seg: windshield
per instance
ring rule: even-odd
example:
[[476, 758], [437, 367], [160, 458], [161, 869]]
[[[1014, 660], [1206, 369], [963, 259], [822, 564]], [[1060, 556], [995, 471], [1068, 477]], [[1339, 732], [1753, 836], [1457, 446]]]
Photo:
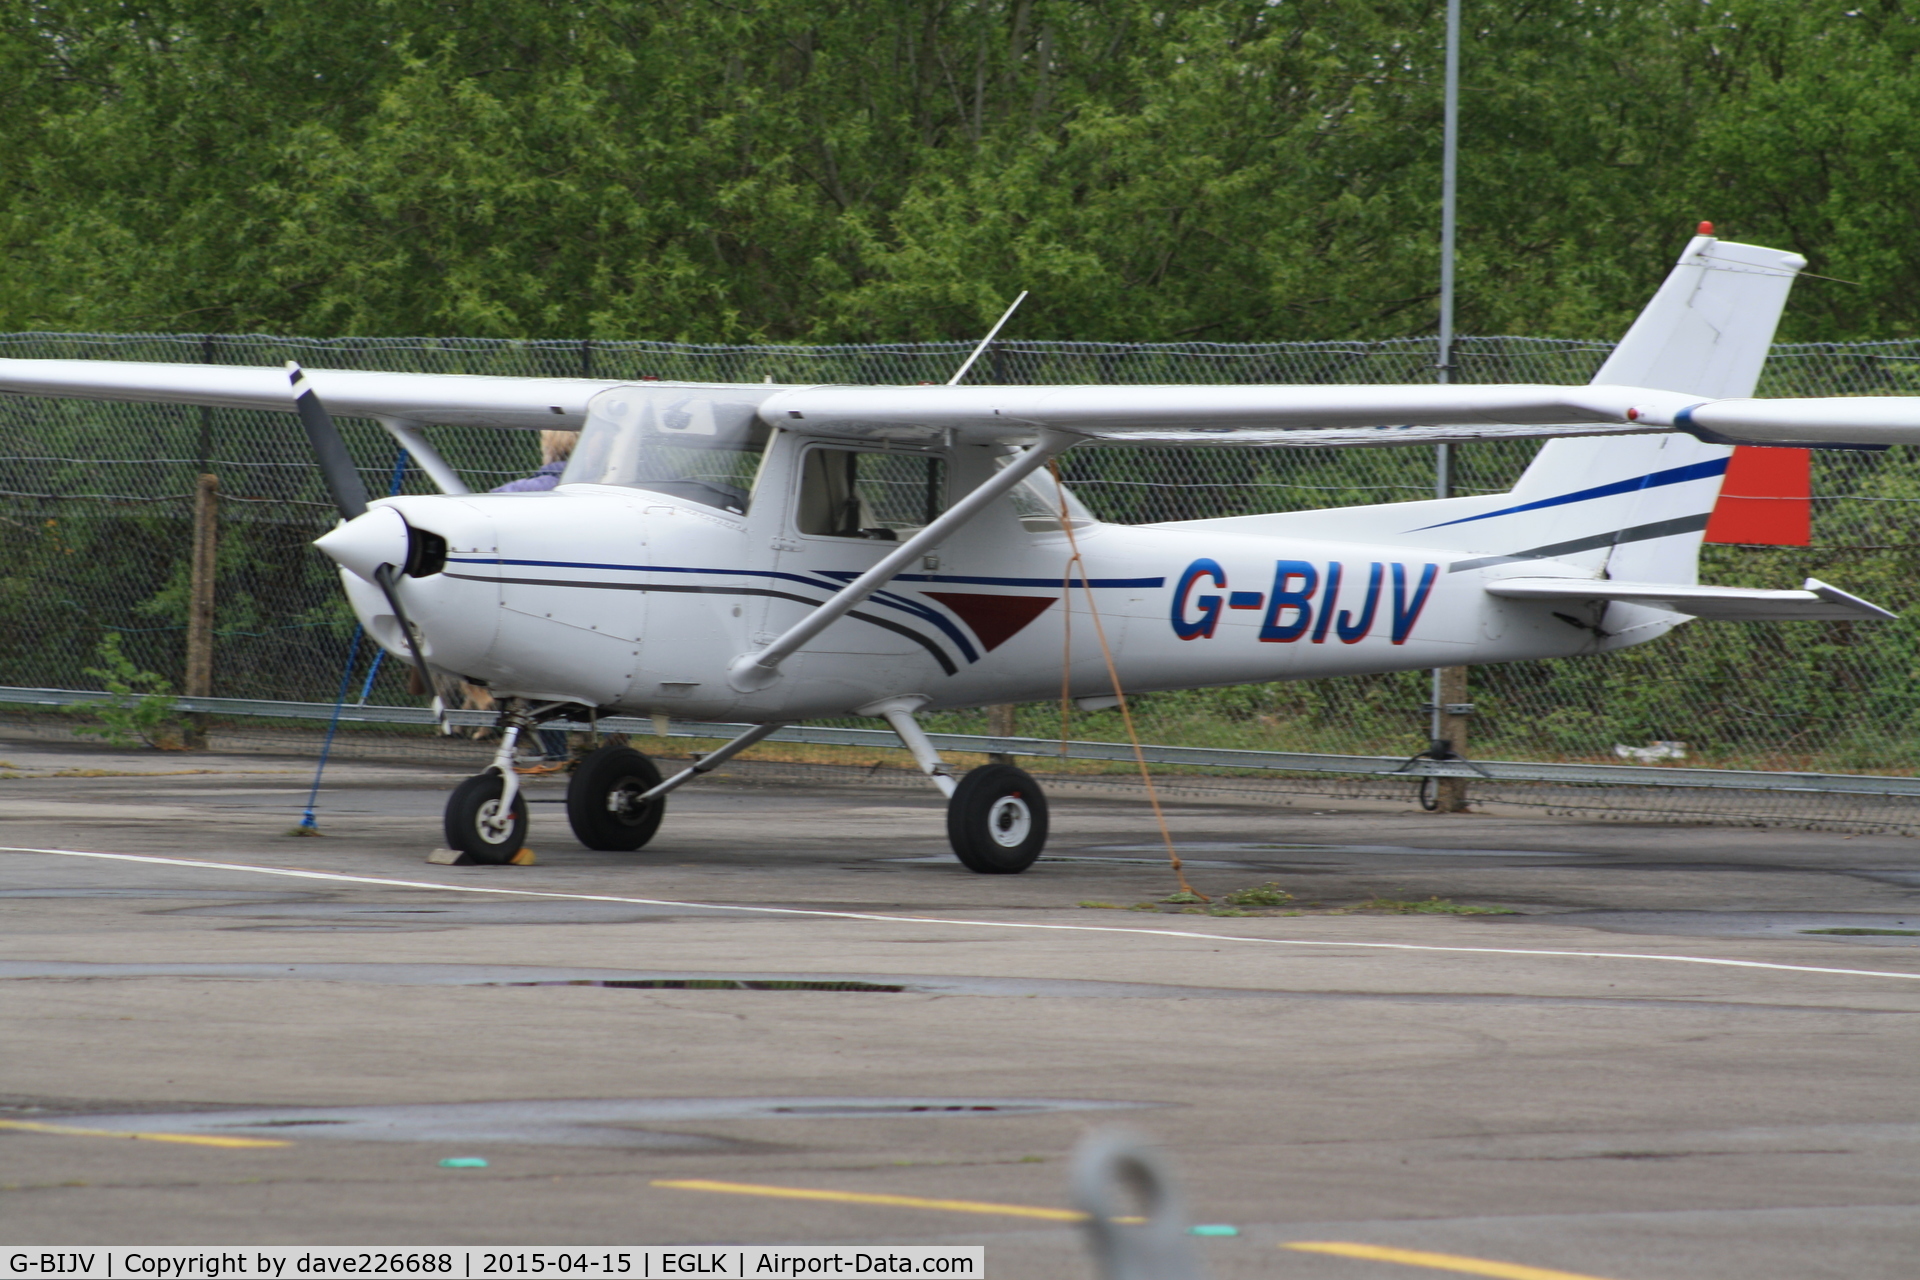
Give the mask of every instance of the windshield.
[[757, 402], [731, 392], [670, 387], [623, 386], [603, 391], [589, 401], [587, 422], [560, 482], [622, 485], [659, 492], [739, 515], [748, 510], [753, 483], [772, 430], [757, 418]]
[[[1092, 523], [1095, 519], [1071, 490], [1057, 483], [1050, 469], [1043, 468], [1030, 474], [1006, 495], [1027, 532], [1042, 533], [1060, 532], [1062, 525], [1062, 508], [1064, 503], [1067, 521], [1077, 527]], [[995, 466], [1004, 467], [1018, 455], [1008, 454], [997, 461]]]

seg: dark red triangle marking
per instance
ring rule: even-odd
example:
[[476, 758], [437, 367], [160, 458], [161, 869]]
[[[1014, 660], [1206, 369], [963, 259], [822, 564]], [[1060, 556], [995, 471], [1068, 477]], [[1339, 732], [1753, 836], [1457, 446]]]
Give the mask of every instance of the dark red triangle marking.
[[1055, 602], [1055, 597], [1008, 596], [939, 592], [924, 592], [928, 597], [941, 603], [961, 618], [976, 635], [985, 649], [990, 652], [1018, 633]]

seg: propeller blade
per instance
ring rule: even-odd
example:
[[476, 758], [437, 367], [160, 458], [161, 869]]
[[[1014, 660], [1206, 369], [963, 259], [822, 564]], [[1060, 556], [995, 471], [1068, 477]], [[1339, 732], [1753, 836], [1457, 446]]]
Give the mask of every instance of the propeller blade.
[[382, 564], [375, 571], [375, 582], [381, 589], [393, 611], [405, 640], [414, 666], [431, 683], [431, 671], [422, 654], [409, 619], [395, 587], [396, 567], [389, 564]]
[[[370, 507], [364, 484], [328, 411], [296, 362], [288, 361], [287, 368], [295, 400], [296, 409], [328, 487], [343, 518], [350, 522], [366, 514]], [[424, 658], [396, 586], [397, 566], [382, 563], [374, 571], [374, 579], [393, 611], [415, 668], [430, 682], [431, 670]], [[436, 694], [435, 707], [441, 706]]]
[[342, 436], [299, 365], [290, 360], [286, 365], [295, 399], [296, 409], [330, 493], [344, 519], [352, 520], [368, 510], [368, 498], [363, 482], [346, 449]]

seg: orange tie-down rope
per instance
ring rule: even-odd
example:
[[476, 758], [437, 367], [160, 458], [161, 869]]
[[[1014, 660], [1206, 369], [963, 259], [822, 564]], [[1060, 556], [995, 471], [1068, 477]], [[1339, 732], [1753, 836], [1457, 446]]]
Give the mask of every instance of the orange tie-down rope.
[[1189, 884], [1168, 826], [1131, 715], [1129, 704], [1100, 618], [1087, 567], [1078, 548], [1057, 458], [1048, 463], [1059, 501], [1059, 520], [1068, 540], [1071, 554], [1063, 574], [1063, 671], [1061, 701], [1061, 751], [1064, 756], [1069, 735], [1071, 695], [1071, 584], [1077, 566], [1093, 624], [1110, 681], [1155, 819], [1167, 851], [1168, 860], [1183, 892], [1201, 901], [1212, 901]]

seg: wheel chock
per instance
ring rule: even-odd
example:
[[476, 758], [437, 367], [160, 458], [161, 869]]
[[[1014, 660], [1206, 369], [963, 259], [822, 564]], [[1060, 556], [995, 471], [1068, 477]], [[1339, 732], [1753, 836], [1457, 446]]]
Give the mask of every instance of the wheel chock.
[[[438, 865], [477, 865], [462, 851], [442, 847], [431, 850], [426, 859], [426, 863]], [[532, 849], [524, 846], [508, 859], [508, 865], [525, 866], [537, 865], [537, 856]]]

